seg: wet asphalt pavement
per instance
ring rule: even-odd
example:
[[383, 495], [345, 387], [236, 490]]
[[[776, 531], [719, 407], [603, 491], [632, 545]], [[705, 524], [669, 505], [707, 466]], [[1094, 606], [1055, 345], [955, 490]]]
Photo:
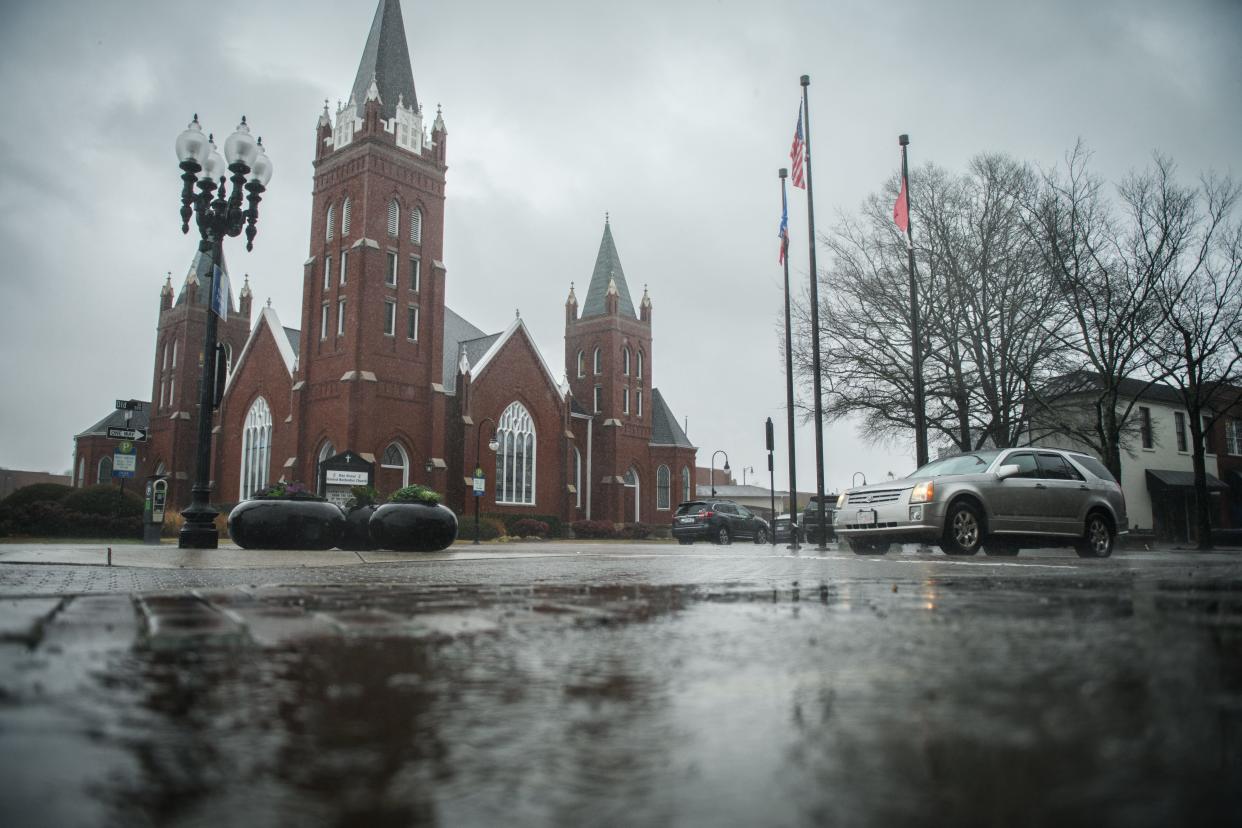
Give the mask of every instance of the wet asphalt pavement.
[[347, 566], [187, 569], [0, 563], [0, 824], [9, 825], [973, 825], [1207, 825], [1242, 824], [1242, 553], [1122, 552], [1109, 560], [1081, 560], [1059, 549], [1025, 553], [1017, 559], [951, 559], [910, 549], [880, 558], [756, 547], [547, 544], [547, 555], [420, 558]]

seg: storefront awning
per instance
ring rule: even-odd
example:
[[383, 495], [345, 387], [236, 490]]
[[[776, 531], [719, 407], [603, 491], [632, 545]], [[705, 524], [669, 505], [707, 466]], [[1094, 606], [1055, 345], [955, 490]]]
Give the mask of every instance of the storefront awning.
[[[1147, 469], [1146, 474], [1147, 486], [1150, 491], [1183, 490], [1194, 490], [1194, 473], [1190, 471]], [[1227, 491], [1228, 487], [1219, 479], [1209, 473], [1206, 477], [1208, 491]]]

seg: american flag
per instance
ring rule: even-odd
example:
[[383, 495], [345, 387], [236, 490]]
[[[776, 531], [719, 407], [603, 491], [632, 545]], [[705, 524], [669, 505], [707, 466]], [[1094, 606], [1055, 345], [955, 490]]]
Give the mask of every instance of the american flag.
[[790, 153], [792, 164], [792, 171], [791, 182], [794, 187], [806, 189], [804, 170], [805, 145], [803, 136], [802, 111], [800, 107], [796, 130]]

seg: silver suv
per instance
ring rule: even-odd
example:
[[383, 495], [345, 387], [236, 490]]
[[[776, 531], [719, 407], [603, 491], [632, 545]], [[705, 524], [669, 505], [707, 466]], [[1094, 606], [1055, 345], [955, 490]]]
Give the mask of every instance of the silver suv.
[[942, 458], [925, 465], [906, 478], [847, 490], [839, 498], [833, 520], [836, 532], [856, 554], [884, 554], [891, 543], [915, 542], [936, 543], [949, 555], [973, 555], [982, 548], [989, 555], [1015, 555], [1021, 547], [1072, 545], [1080, 557], [1109, 557], [1117, 538], [1129, 532], [1125, 504], [1120, 486], [1102, 463], [1085, 453], [1035, 447], [978, 451]]

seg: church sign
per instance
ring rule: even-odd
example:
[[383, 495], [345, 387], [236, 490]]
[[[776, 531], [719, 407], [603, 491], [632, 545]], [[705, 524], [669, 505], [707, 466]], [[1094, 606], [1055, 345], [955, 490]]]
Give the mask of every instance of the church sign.
[[319, 465], [319, 493], [342, 508], [351, 497], [351, 489], [356, 486], [374, 486], [375, 468], [373, 463], [367, 461], [352, 451], [347, 451], [324, 460]]

